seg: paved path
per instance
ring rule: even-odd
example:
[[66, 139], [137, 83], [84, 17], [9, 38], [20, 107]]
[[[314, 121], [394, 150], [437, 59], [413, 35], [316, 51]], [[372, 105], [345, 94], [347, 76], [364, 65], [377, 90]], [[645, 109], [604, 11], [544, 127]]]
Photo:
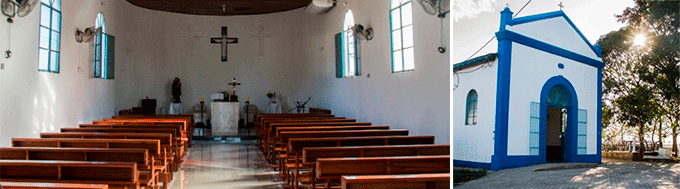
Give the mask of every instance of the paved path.
[[533, 170], [536, 166], [502, 170], [490, 173], [485, 177], [454, 187], [458, 188], [542, 188], [650, 188], [680, 188], [680, 164], [660, 163], [630, 162], [605, 162], [599, 166], [594, 168], [567, 169], [563, 170], [543, 171], [534, 172]]

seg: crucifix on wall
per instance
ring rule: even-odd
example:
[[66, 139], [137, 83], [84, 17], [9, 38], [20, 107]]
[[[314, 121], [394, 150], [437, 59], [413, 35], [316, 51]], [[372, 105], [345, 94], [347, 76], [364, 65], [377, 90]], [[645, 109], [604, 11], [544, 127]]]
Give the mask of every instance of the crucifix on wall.
[[227, 45], [230, 44], [237, 44], [238, 42], [238, 38], [229, 38], [227, 34], [227, 27], [225, 26], [223, 26], [221, 30], [221, 34], [222, 34], [221, 38], [211, 38], [211, 43], [215, 44], [220, 43], [222, 47], [221, 60], [223, 62], [227, 62]]

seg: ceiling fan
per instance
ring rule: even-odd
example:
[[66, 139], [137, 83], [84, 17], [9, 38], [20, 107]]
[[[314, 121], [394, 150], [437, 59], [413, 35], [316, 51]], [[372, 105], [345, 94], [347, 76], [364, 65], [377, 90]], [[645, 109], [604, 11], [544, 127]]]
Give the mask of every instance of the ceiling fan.
[[[0, 5], [1, 13], [8, 17], [6, 21], [10, 24], [14, 22], [13, 18], [18, 15], [20, 17], [24, 17], [30, 13], [36, 6], [40, 0], [1, 0]], [[8, 39], [9, 47], [5, 54], [5, 58], [10, 58], [12, 53], [10, 49], [11, 49], [11, 41]], [[9, 38], [11, 33], [8, 33], [8, 38]]]
[[33, 9], [38, 4], [39, 0], [2, 0], [1, 4], [0, 5], [2, 9], [2, 12], [5, 16], [10, 17], [6, 20], [10, 23], [13, 23], [13, 19], [15, 16], [24, 17], [30, 13]]
[[418, 0], [418, 2], [423, 8], [425, 12], [431, 15], [436, 15], [440, 18], [443, 18], [450, 12], [449, 7], [449, 0]]
[[441, 43], [440, 47], [437, 48], [439, 52], [443, 54], [444, 53], [446, 52], [446, 47], [444, 46], [443, 27], [443, 21], [446, 16], [450, 11], [449, 4], [449, 0], [418, 0], [418, 3], [422, 6], [424, 11], [429, 14], [431, 15], [435, 15], [442, 20], [441, 27], [440, 35], [441, 37]]

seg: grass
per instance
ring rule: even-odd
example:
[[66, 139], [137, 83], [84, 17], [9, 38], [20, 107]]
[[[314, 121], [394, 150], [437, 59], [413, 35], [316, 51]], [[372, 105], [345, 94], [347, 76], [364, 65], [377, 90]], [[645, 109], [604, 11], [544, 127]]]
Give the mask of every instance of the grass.
[[453, 174], [454, 186], [473, 180], [483, 177], [487, 174], [487, 170], [469, 169], [458, 169], [454, 168]]

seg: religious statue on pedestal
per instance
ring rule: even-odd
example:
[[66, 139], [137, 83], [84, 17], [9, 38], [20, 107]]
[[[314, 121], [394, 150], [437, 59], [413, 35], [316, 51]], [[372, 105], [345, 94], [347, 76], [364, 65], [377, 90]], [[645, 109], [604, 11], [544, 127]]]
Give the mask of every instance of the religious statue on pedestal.
[[181, 89], [181, 84], [180, 79], [176, 77], [173, 82], [172, 85], [172, 95], [175, 103], [180, 103]]

